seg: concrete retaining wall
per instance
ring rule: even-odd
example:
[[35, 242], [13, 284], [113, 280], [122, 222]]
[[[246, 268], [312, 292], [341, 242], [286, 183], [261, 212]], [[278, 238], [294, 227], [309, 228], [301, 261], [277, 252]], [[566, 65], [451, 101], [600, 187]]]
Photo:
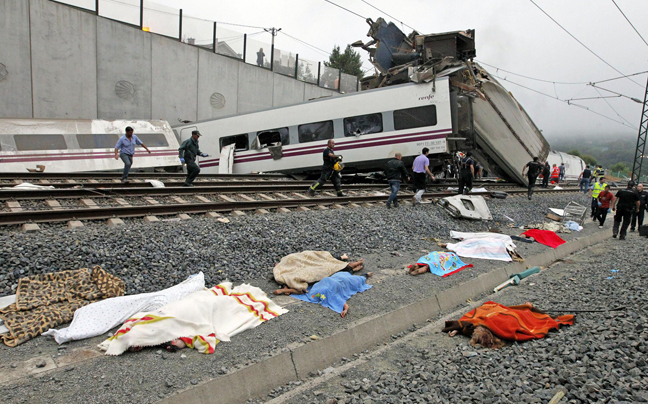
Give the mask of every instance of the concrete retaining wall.
[[1, 0], [0, 5], [0, 118], [164, 119], [175, 125], [180, 120], [201, 120], [287, 105], [338, 93], [309, 83], [305, 83], [166, 37], [141, 31], [136, 27], [97, 16], [91, 12], [46, 0]]
[[597, 232], [588, 236], [567, 242], [556, 249], [548, 249], [543, 253], [526, 258], [524, 263], [511, 263], [431, 296], [388, 313], [369, 318], [351, 328], [325, 338], [301, 346], [261, 362], [195, 387], [180, 392], [159, 402], [163, 404], [199, 404], [213, 402], [212, 397], [218, 397], [220, 402], [241, 403], [268, 393], [273, 388], [307, 376], [309, 372], [321, 370], [339, 361], [344, 357], [350, 357], [355, 353], [362, 352], [390, 339], [391, 335], [405, 331], [414, 324], [422, 323], [462, 304], [468, 299], [475, 299], [484, 294], [492, 292], [493, 288], [508, 279], [510, 275], [524, 271], [527, 267], [538, 266], [545, 266], [568, 255], [609, 238], [609, 232]]

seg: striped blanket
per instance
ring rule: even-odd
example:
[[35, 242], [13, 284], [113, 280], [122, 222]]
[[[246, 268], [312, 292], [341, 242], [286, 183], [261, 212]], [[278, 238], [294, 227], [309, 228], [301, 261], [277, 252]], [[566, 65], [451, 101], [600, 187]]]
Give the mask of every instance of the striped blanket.
[[212, 354], [220, 341], [229, 341], [231, 337], [241, 332], [255, 327], [288, 311], [272, 302], [260, 288], [245, 284], [232, 288], [232, 283], [226, 282], [209, 289], [195, 292], [184, 298], [164, 306], [152, 312], [141, 312], [128, 319], [114, 335], [97, 346], [108, 355], [120, 355], [131, 347], [141, 347], [154, 346], [177, 339], [183, 340], [188, 346], [206, 354]]

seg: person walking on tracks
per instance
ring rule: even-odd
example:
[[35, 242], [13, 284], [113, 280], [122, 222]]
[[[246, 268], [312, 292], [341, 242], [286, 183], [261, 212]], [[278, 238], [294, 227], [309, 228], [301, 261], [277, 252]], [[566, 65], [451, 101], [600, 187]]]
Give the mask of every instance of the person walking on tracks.
[[632, 220], [630, 228], [630, 231], [635, 231], [635, 229], [639, 229], [642, 227], [644, 219], [644, 214], [648, 201], [648, 192], [644, 191], [643, 184], [638, 184], [636, 190], [637, 196], [638, 194], [640, 204], [638, 212], [634, 212], [632, 216]]
[[317, 188], [323, 185], [326, 181], [330, 179], [334, 186], [338, 197], [343, 197], [344, 195], [341, 189], [341, 176], [338, 170], [336, 170], [336, 166], [342, 160], [342, 156], [334, 154], [335, 143], [333, 139], [329, 139], [326, 147], [323, 152], [322, 159], [323, 157], [323, 164], [321, 174], [318, 180], [310, 186], [308, 193], [313, 197]]
[[614, 199], [614, 195], [610, 191], [609, 185], [605, 184], [603, 189], [598, 196], [598, 204], [597, 211], [595, 215], [594, 219], [599, 221], [599, 228], [603, 228], [611, 203]]
[[187, 176], [183, 186], [188, 187], [193, 186], [193, 182], [200, 172], [200, 168], [196, 162], [197, 156], [208, 157], [208, 154], [201, 152], [199, 148], [199, 143], [198, 139], [201, 135], [198, 130], [194, 130], [191, 137], [183, 142], [178, 150], [179, 150], [179, 156], [181, 163], [187, 165]]
[[427, 157], [429, 153], [429, 149], [427, 147], [422, 149], [422, 154], [420, 155], [414, 160], [412, 168], [413, 172], [413, 177], [416, 193], [414, 196], [415, 203], [421, 203], [422, 201], [421, 197], [425, 191], [426, 187], [426, 174], [428, 174], [433, 181], [434, 177], [429, 168], [429, 158]]
[[539, 161], [539, 157], [533, 157], [533, 161], [528, 162], [523, 168], [522, 175], [525, 175], [525, 171], [528, 170], [526, 173], [528, 180], [528, 199], [531, 200], [537, 178], [541, 171], [543, 167]]
[[588, 164], [586, 167], [580, 174], [578, 178], [579, 182], [580, 191], [581, 191], [585, 194], [587, 194], [589, 187], [590, 180], [592, 176], [592, 173]]
[[115, 147], [115, 158], [117, 161], [120, 157], [124, 163], [124, 167], [121, 182], [127, 182], [129, 171], [133, 163], [135, 145], [141, 145], [150, 155], [151, 151], [144, 144], [134, 133], [133, 127], [128, 126], [125, 130], [125, 135], [119, 138]]
[[396, 209], [399, 205], [397, 195], [400, 188], [401, 179], [405, 178], [409, 180], [409, 177], [403, 162], [402, 161], [402, 154], [398, 151], [392, 160], [388, 162], [384, 172], [388, 180], [391, 189], [391, 193], [386, 203], [387, 208], [391, 208], [392, 204]]
[[622, 189], [617, 192], [615, 200], [612, 203], [612, 211], [617, 211], [614, 217], [613, 232], [613, 238], [616, 238], [618, 233], [620, 240], [625, 240], [627, 230], [631, 221], [632, 213], [638, 211], [640, 206], [639, 196], [633, 189], [635, 184], [633, 180], [629, 180], [626, 189]]
[[564, 163], [560, 163], [562, 164], [559, 167], [559, 182], [564, 182], [565, 178], [566, 167]]
[[465, 156], [461, 159], [460, 166], [461, 166], [458, 185], [459, 189], [458, 190], [459, 194], [465, 194], [469, 193], [472, 188], [473, 179], [475, 172], [474, 161], [472, 158], [472, 152], [467, 152]]
[[542, 172], [543, 179], [542, 183], [542, 187], [544, 188], [548, 188], [549, 179], [550, 173], [550, 168], [549, 163], [545, 160]]

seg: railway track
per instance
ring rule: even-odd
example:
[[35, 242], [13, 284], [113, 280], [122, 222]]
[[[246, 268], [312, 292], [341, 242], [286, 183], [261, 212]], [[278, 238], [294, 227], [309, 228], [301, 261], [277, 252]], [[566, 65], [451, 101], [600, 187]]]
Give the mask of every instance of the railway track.
[[[100, 189], [54, 189], [46, 190], [37, 198], [32, 195], [29, 199], [41, 199], [47, 202], [48, 209], [31, 209], [25, 208], [15, 201], [5, 201], [9, 211], [0, 212], [0, 225], [18, 225], [28, 223], [41, 223], [135, 217], [144, 217], [207, 213], [215, 217], [229, 212], [239, 215], [251, 212], [262, 214], [272, 211], [285, 212], [291, 209], [303, 210], [366, 206], [378, 202], [384, 202], [388, 194], [387, 186], [383, 185], [361, 184], [354, 186], [344, 186], [348, 195], [344, 197], [336, 197], [332, 191], [332, 187], [326, 187], [318, 196], [310, 197], [305, 195], [303, 186], [247, 184], [247, 186], [174, 188], [122, 188], [110, 190]], [[61, 205], [57, 199], [62, 198], [79, 198], [79, 192], [89, 192], [111, 204], [102, 206], [89, 198], [80, 199], [85, 205]], [[578, 188], [566, 188], [561, 190], [539, 189], [535, 193], [549, 193], [578, 192]], [[453, 195], [447, 192], [431, 192], [424, 195], [427, 200]], [[414, 193], [407, 191], [403, 191], [399, 195], [406, 204]], [[505, 191], [512, 195], [526, 194], [526, 189], [519, 188]], [[124, 198], [133, 196], [142, 196], [142, 201], [129, 201]], [[18, 191], [3, 191], [1, 195], [6, 199], [9, 194]], [[170, 201], [158, 201], [160, 196], [170, 198]], [[184, 200], [181, 196], [191, 195], [192, 200]], [[489, 196], [490, 192], [474, 194]]]

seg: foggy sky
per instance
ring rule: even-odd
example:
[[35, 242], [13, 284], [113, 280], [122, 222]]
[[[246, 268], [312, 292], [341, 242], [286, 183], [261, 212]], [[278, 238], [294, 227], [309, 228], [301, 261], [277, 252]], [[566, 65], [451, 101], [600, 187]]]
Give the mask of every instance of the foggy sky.
[[[476, 29], [477, 60], [517, 73], [550, 81], [591, 82], [621, 76], [585, 49], [527, 0], [401, 0], [397, 2], [385, 0], [367, 0], [372, 4], [423, 33], [434, 33], [470, 29]], [[174, 8], [182, 8], [185, 16], [256, 26], [281, 28], [286, 33], [327, 51], [340, 44], [342, 48], [359, 39], [367, 41], [368, 25], [360, 18], [321, 0], [154, 0], [160, 4]], [[625, 74], [648, 70], [648, 47], [635, 32], [610, 0], [536, 0], [537, 4], [597, 54]], [[621, 136], [637, 136], [637, 130], [616, 123], [575, 106], [571, 106], [504, 81], [499, 81], [515, 96], [548, 139], [572, 135]], [[624, 98], [608, 98], [609, 107], [603, 99], [573, 101], [638, 129], [642, 105]], [[492, 73], [542, 92], [564, 99], [599, 96], [596, 90], [586, 85], [565, 85], [537, 82], [484, 66]], [[615, 0], [642, 35], [648, 40], [648, 10], [648, 1], [630, 0]], [[625, 79], [604, 83], [603, 87], [643, 100], [647, 78], [646, 74], [633, 77], [637, 84]], [[298, 53], [302, 59], [327, 60], [326, 56], [280, 33], [276, 38], [276, 47]], [[373, 20], [379, 17], [395, 22], [407, 35], [412, 31], [359, 0], [331, 0]], [[220, 25], [225, 28], [251, 34], [260, 29]], [[257, 41], [270, 43], [270, 34], [255, 34]], [[182, 26], [201, 25], [199, 20], [186, 19]], [[371, 67], [365, 52], [361, 51], [365, 68]], [[603, 95], [614, 95], [600, 90]]]

